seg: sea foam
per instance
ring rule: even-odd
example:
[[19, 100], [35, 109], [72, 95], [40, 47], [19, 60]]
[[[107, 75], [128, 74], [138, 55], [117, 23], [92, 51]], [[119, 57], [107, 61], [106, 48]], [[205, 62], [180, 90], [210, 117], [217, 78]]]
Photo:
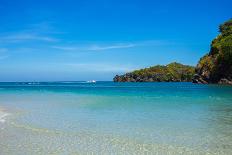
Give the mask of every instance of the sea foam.
[[0, 123], [4, 123], [6, 120], [6, 118], [9, 114], [5, 112], [1, 109], [0, 110]]

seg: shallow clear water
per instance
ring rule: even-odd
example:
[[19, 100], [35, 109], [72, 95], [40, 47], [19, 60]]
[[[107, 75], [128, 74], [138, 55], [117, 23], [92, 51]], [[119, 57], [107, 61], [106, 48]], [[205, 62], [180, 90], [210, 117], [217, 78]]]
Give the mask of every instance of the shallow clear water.
[[198, 85], [190, 83], [124, 83], [102, 82], [93, 83], [75, 82], [45, 82], [43, 83], [0, 83], [0, 126], [0, 154], [107, 154], [232, 154], [232, 87], [228, 86], [210, 85]]

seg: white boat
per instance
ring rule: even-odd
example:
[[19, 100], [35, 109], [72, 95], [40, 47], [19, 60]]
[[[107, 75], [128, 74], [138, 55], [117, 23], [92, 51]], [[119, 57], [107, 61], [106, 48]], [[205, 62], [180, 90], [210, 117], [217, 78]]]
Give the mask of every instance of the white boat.
[[96, 83], [96, 81], [94, 80], [89, 80], [91, 81], [87, 81], [87, 83]]

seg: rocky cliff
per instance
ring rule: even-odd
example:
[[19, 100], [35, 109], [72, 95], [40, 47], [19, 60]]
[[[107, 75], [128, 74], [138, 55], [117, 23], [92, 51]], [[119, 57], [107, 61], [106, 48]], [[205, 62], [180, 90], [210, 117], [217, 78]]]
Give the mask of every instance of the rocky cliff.
[[231, 19], [226, 22], [222, 24], [219, 26], [219, 30], [220, 34], [212, 41], [210, 51], [209, 53], [202, 57], [196, 67], [196, 75], [194, 75], [193, 80], [194, 83], [211, 83], [228, 84], [232, 84], [232, 19]]

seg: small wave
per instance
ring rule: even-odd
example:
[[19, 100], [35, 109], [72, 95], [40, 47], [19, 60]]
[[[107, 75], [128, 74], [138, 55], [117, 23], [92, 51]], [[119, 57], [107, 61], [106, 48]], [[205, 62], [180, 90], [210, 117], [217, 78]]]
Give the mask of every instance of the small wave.
[[0, 111], [0, 123], [3, 123], [7, 120], [5, 118], [10, 114]]

